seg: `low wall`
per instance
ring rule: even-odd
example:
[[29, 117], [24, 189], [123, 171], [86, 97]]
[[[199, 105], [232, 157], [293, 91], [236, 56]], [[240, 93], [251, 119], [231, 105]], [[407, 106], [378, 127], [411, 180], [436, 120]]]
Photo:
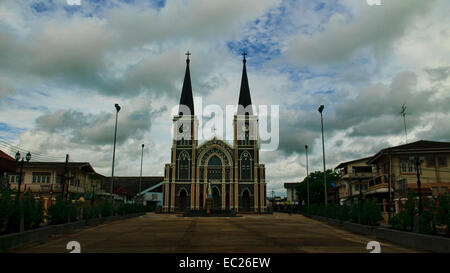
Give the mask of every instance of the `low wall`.
[[341, 228], [358, 234], [374, 236], [378, 239], [388, 241], [407, 247], [421, 249], [433, 252], [444, 253], [450, 253], [450, 238], [416, 233], [396, 230], [382, 227], [369, 226], [325, 217], [302, 214], [305, 216], [322, 222], [326, 222], [327, 224]]
[[94, 226], [109, 222], [126, 219], [143, 215], [146, 213], [137, 213], [121, 216], [113, 216], [101, 218], [97, 218], [86, 220], [82, 220], [75, 222], [57, 225], [50, 225], [43, 227], [31, 230], [9, 234], [4, 235], [0, 236], [0, 251], [4, 252], [9, 249], [19, 247], [29, 243], [36, 242], [44, 242], [53, 235], [62, 234], [66, 234], [72, 232], [73, 230], [82, 228], [86, 226]]

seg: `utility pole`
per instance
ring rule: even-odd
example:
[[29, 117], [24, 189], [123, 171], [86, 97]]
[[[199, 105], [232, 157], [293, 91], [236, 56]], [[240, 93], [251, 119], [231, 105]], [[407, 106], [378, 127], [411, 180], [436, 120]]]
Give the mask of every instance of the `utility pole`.
[[140, 175], [139, 186], [139, 196], [142, 190], [141, 188], [142, 184], [142, 172], [143, 160], [143, 156], [144, 144], [142, 144], [141, 148], [142, 146], [141, 161]]
[[420, 170], [421, 164], [424, 160], [424, 158], [422, 157], [410, 157], [410, 160], [415, 164], [416, 170], [417, 181], [418, 191], [418, 197], [419, 201], [418, 208], [418, 213], [420, 217], [423, 211], [422, 204], [422, 202], [421, 186], [420, 175]]
[[405, 139], [405, 143], [407, 143], [407, 136], [406, 121], [406, 117], [405, 119], [406, 113], [406, 109], [407, 109], [404, 103], [401, 108], [402, 109], [400, 113], [403, 117], [404, 125]]
[[387, 206], [388, 214], [388, 218], [390, 221], [391, 217], [391, 203], [392, 195], [391, 191], [392, 183], [392, 158], [390, 152], [391, 151], [388, 151], [389, 155], [389, 169], [388, 176], [389, 174], [388, 181], [389, 185], [388, 186], [388, 208]]
[[309, 183], [309, 173], [308, 152], [308, 145], [305, 145], [306, 155], [306, 170], [307, 174], [306, 178], [307, 188], [307, 206], [309, 210], [310, 204], [310, 200]]
[[420, 156], [421, 157], [415, 156], [410, 156], [408, 159], [414, 163], [416, 168], [417, 182], [418, 192], [417, 190], [418, 196], [418, 203], [419, 201], [418, 208], [418, 215], [414, 216], [413, 231], [414, 232], [420, 232], [420, 219], [423, 211], [422, 204], [421, 182], [420, 179], [420, 168], [421, 164], [424, 160], [424, 157]]
[[70, 154], [66, 154], [65, 164], [64, 167], [63, 174], [61, 182], [61, 196], [64, 201], [65, 194], [64, 193], [65, 189], [66, 175], [68, 165], [69, 155]]

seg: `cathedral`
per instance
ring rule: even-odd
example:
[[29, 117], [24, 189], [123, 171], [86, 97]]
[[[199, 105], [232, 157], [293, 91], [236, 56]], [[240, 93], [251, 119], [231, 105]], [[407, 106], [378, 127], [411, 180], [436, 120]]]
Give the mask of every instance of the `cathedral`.
[[190, 66], [189, 52], [187, 52], [186, 69], [182, 90], [178, 115], [173, 117], [173, 142], [171, 152], [171, 164], [165, 164], [163, 190], [163, 212], [183, 212], [187, 210], [201, 210], [205, 208], [207, 197], [213, 198], [212, 209], [219, 210], [233, 210], [237, 212], [247, 212], [260, 213], [266, 211], [266, 193], [265, 170], [264, 164], [260, 164], [259, 159], [258, 132], [258, 117], [253, 114], [250, 92], [247, 75], [245, 53], [243, 60], [243, 69], [237, 111], [233, 118], [233, 126], [234, 132], [233, 145], [216, 137], [205, 141], [199, 145], [197, 135], [198, 121], [195, 115], [189, 64]]

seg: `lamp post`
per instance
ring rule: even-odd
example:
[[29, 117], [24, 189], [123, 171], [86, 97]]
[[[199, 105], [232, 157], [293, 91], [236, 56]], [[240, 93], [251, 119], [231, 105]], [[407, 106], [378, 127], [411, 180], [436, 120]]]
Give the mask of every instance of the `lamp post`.
[[309, 168], [308, 157], [308, 145], [305, 145], [306, 157], [306, 165], [307, 175], [306, 179], [307, 185], [307, 206], [309, 210], [310, 205], [310, 201], [309, 184], [309, 171], [308, 166]]
[[[16, 161], [19, 162], [20, 160], [20, 169], [18, 185], [18, 200], [21, 200], [21, 184], [23, 176], [22, 173], [23, 173], [24, 157], [21, 158], [20, 152], [18, 151], [15, 156]], [[24, 231], [24, 213], [22, 205], [19, 202], [20, 206], [20, 216], [19, 231], [22, 232]], [[28, 152], [25, 157], [26, 161], [29, 162], [31, 158], [31, 154], [32, 153]]]
[[320, 106], [318, 109], [319, 113], [320, 111], [321, 121], [322, 140], [323, 156], [323, 161], [324, 183], [324, 187], [325, 205], [327, 205], [327, 190], [326, 173], [325, 154], [324, 141], [323, 122], [323, 117], [322, 113], [324, 109], [324, 105], [320, 105]]
[[[18, 163], [20, 160], [20, 169], [18, 185], [18, 193], [20, 197], [21, 188], [21, 185], [23, 176], [22, 176], [24, 161], [24, 157], [21, 158], [20, 152], [19, 151], [15, 154], [15, 158]], [[31, 154], [32, 153], [28, 152], [25, 157], [26, 161], [29, 162], [31, 158]]]
[[113, 154], [112, 169], [111, 182], [110, 193], [111, 197], [111, 201], [113, 201], [113, 190], [114, 178], [115, 154], [116, 142], [117, 128], [118, 112], [119, 112], [121, 108], [119, 105], [120, 104], [115, 104], [116, 112], [115, 130], [114, 135], [114, 139]]
[[142, 144], [141, 161], [140, 175], [139, 186], [139, 195], [140, 195], [142, 188], [141, 190], [142, 182], [142, 172], [143, 160], [143, 156], [144, 144]]

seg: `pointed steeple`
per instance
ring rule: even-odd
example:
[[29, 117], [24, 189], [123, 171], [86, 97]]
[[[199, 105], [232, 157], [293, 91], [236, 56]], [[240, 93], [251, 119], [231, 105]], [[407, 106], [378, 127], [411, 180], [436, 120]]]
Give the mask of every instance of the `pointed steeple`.
[[186, 64], [186, 70], [183, 84], [181, 97], [180, 100], [180, 104], [179, 113], [181, 116], [181, 105], [184, 105], [190, 109], [190, 114], [194, 116], [194, 106], [193, 99], [191, 82], [189, 65], [190, 61], [189, 57], [191, 54], [189, 51], [185, 54], [187, 55]]
[[[238, 108], [238, 115], [244, 115], [245, 113], [242, 108], [246, 108], [248, 106], [252, 104], [251, 101], [250, 93], [247, 75], [246, 68], [246, 57], [244, 56], [248, 55], [245, 52], [241, 55], [243, 55], [243, 71], [242, 75], [240, 91], [238, 105], [243, 107], [239, 107]], [[249, 115], [253, 115], [253, 113], [251, 107], [248, 113]]]

